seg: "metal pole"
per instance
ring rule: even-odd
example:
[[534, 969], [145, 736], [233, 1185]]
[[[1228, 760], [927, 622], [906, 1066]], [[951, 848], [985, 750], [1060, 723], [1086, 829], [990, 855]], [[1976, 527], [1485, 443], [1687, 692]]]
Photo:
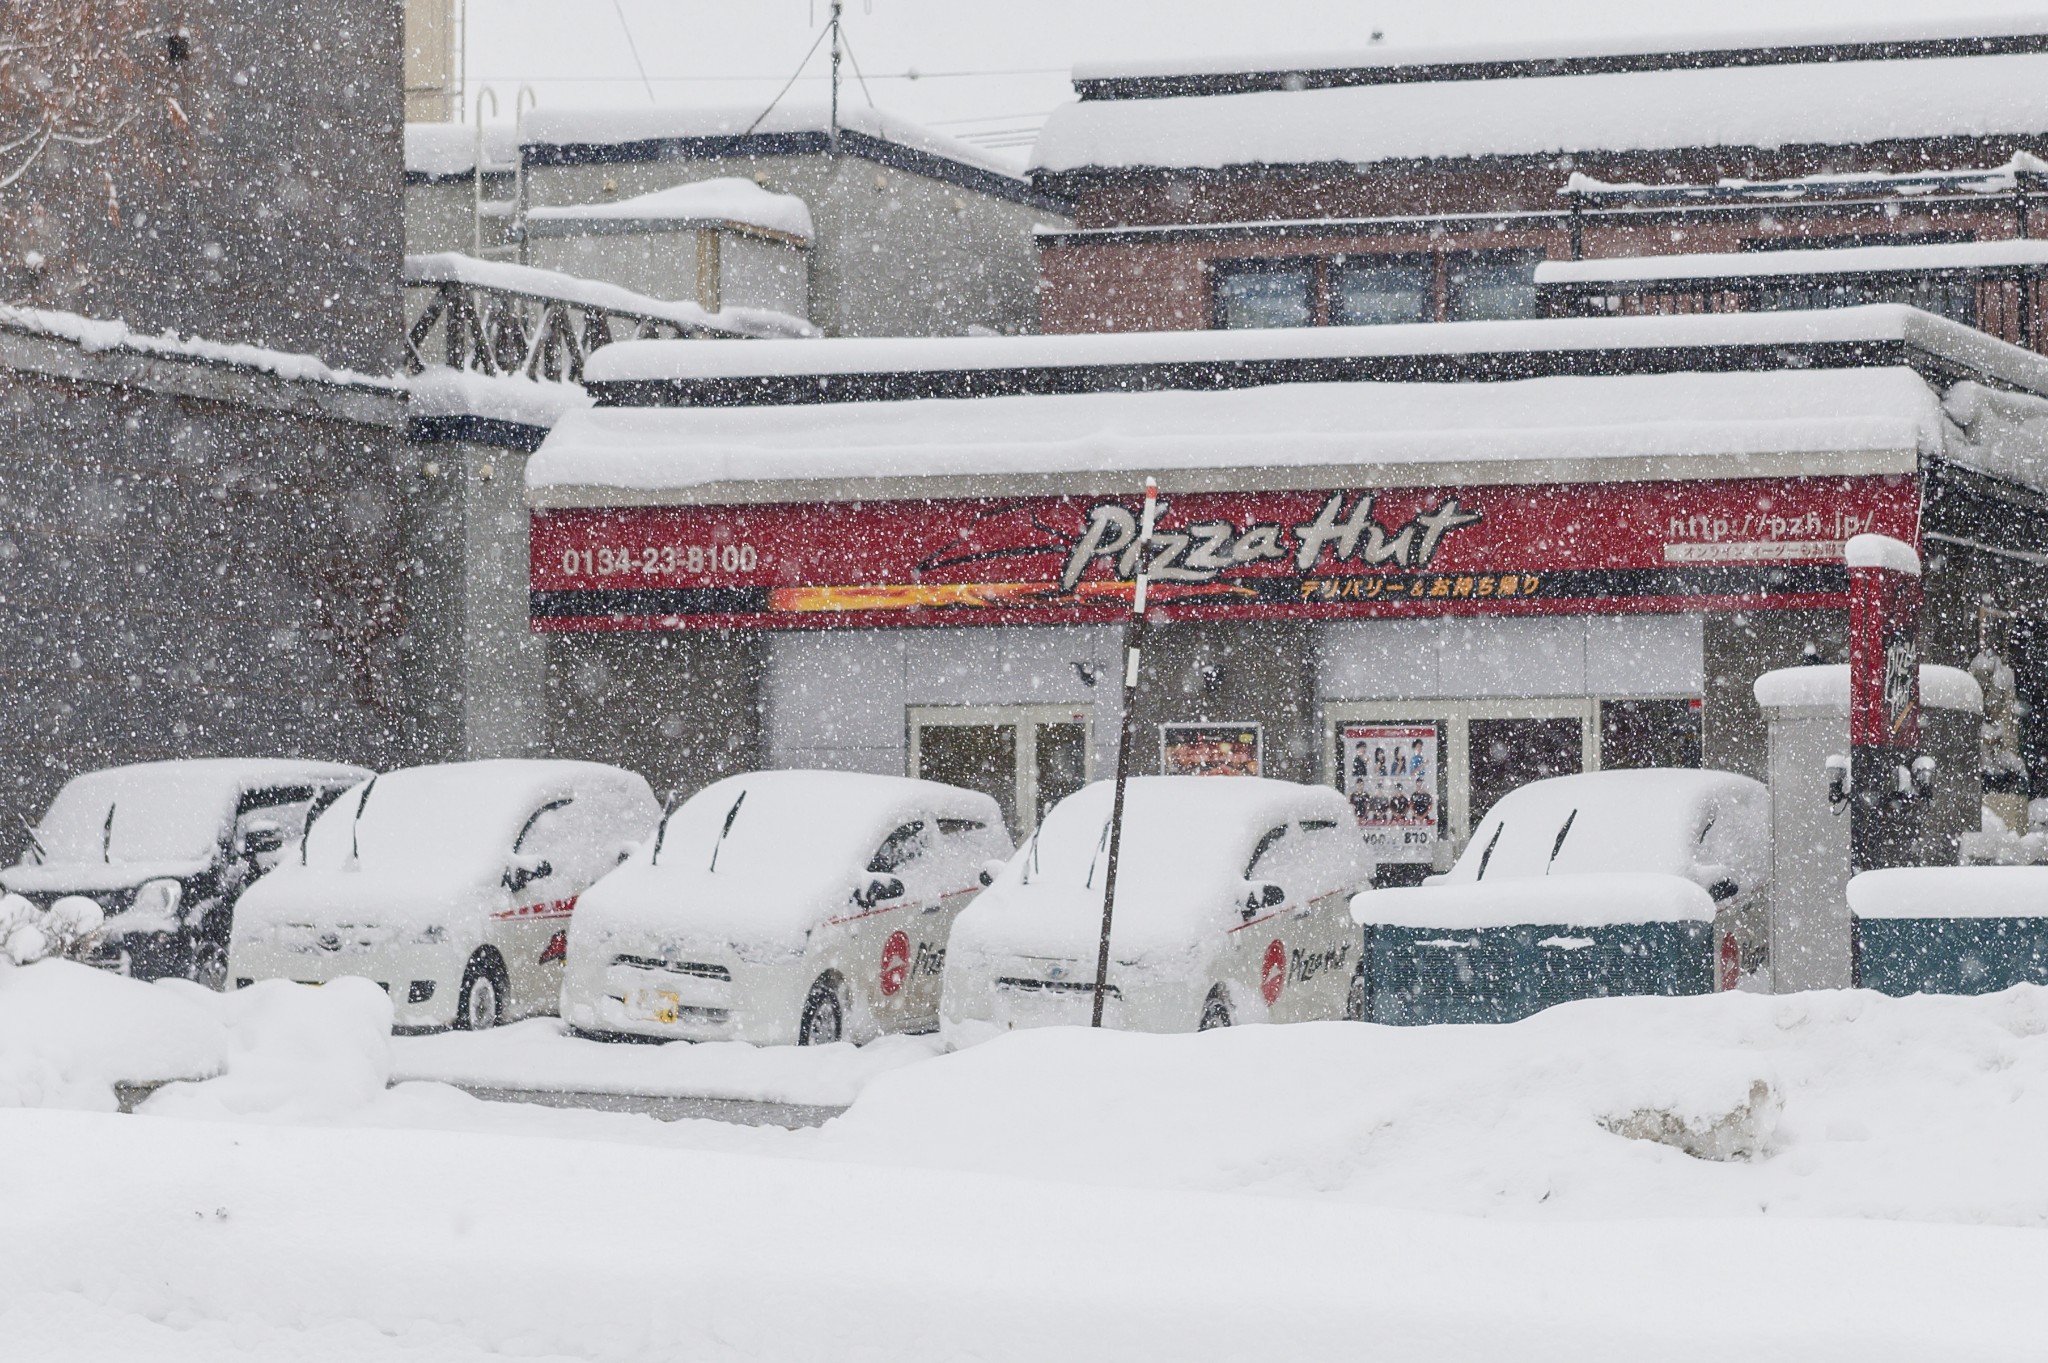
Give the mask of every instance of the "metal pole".
[[1091, 1027], [1102, 1027], [1125, 798], [1132, 749], [1137, 726], [1135, 700], [1146, 620], [1149, 555], [1157, 509], [1157, 480], [1147, 477], [1141, 524], [1137, 544], [1137, 567], [1127, 639], [1122, 701], [1123, 709], [1105, 873], [1104, 900], [1092, 1005]]
[[842, 0], [832, 0], [829, 24], [831, 32], [830, 76], [830, 117], [828, 139], [831, 152], [836, 155], [839, 148], [839, 121], [838, 112], [841, 54], [841, 22]]

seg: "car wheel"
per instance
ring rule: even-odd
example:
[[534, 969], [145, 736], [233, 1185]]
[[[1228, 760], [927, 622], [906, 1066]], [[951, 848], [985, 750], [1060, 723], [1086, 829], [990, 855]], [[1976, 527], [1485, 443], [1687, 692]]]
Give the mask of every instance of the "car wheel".
[[485, 953], [479, 951], [468, 963], [462, 981], [455, 1024], [458, 1029], [477, 1031], [495, 1027], [502, 1019], [507, 986], [501, 967]]
[[1364, 964], [1362, 960], [1353, 973], [1347, 991], [1343, 1016], [1346, 1020], [1359, 1021], [1366, 1020], [1368, 1009], [1367, 986]]
[[1204, 1003], [1197, 1030], [1204, 1031], [1232, 1026], [1228, 1001], [1220, 984], [1210, 992]]
[[188, 969], [189, 978], [203, 987], [216, 991], [225, 991], [228, 980], [228, 946], [224, 936], [216, 936], [203, 930], [191, 942]]
[[804, 1046], [826, 1045], [840, 1041], [844, 1033], [844, 1005], [838, 990], [830, 981], [822, 978], [814, 984], [806, 1001], [800, 1019], [798, 1044]]

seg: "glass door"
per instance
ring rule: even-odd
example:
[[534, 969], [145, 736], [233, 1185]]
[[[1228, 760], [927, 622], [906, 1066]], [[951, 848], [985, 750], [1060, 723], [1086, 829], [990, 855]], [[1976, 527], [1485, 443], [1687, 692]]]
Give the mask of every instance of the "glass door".
[[911, 708], [908, 713], [908, 770], [912, 775], [985, 792], [995, 799], [1013, 836], [1021, 842], [1050, 807], [1088, 782], [1092, 768], [1089, 738], [1089, 713], [1086, 707], [1009, 706], [930, 706]]

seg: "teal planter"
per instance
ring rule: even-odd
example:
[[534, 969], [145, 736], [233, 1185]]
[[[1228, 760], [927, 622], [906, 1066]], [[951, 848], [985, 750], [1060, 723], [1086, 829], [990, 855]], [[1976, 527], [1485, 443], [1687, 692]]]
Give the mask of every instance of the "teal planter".
[[1699, 921], [1659, 921], [1595, 927], [1528, 925], [1474, 929], [1369, 925], [1363, 930], [1368, 973], [1367, 1020], [1392, 1025], [1513, 1022], [1554, 1005], [1589, 998], [1628, 995], [1671, 996], [1712, 993], [1715, 988], [1713, 924]]
[[2048, 984], [2048, 916], [1925, 918], [1888, 917], [1853, 920], [1858, 985], [1894, 996], [1922, 993], [1967, 995], [1994, 992], [2022, 983]]

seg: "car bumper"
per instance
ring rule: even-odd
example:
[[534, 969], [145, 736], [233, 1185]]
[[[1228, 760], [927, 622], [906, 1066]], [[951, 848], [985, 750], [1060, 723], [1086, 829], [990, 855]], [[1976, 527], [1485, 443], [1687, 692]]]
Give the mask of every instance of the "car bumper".
[[733, 1041], [769, 1045], [795, 1042], [805, 979], [800, 960], [779, 966], [746, 963], [727, 955], [665, 967], [617, 962], [577, 969], [573, 964], [564, 986], [561, 1013], [570, 1026], [582, 1032], [658, 1040]]
[[361, 977], [375, 982], [392, 997], [394, 1028], [448, 1027], [455, 1021], [467, 952], [431, 945], [388, 945], [371, 948], [346, 946], [335, 952], [313, 947], [238, 942], [231, 945], [228, 975], [231, 988], [262, 979], [286, 979], [305, 984], [322, 984], [342, 977]]
[[[942, 1003], [941, 1032], [949, 1047], [964, 1046], [1010, 1030], [1054, 1026], [1090, 1026], [1094, 1007], [1094, 970], [1091, 963], [1030, 958], [998, 958], [980, 963], [972, 970], [947, 971]], [[1114, 966], [1110, 972], [1103, 1004], [1103, 1026], [1125, 1030], [1167, 1032], [1192, 1030], [1199, 1019], [1205, 986], [1177, 977], [1165, 977], [1128, 966]]]

